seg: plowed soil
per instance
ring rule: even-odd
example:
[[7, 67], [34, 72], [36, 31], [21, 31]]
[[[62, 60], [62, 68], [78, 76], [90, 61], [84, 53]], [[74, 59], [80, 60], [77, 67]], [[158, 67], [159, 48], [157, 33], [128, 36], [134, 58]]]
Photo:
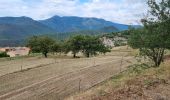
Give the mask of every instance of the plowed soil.
[[[33, 64], [32, 67], [28, 67], [29, 69], [25, 68], [25, 70], [21, 71], [16, 70], [17, 72], [16, 71], [15, 73], [15, 68], [20, 67], [20, 62], [22, 62], [20, 59], [18, 63], [5, 62], [1, 63], [0, 62], [1, 66], [4, 66], [4, 64], [9, 63], [6, 70], [4, 67], [1, 67], [0, 68], [4, 68], [3, 72], [0, 77], [0, 100], [53, 100], [62, 99], [67, 96], [73, 93], [88, 89], [89, 88], [117, 74], [126, 69], [128, 65], [130, 65], [133, 61], [133, 57], [123, 57], [123, 61], [121, 56], [115, 56], [111, 55], [109, 56], [105, 56], [89, 58], [69, 59], [59, 59], [55, 60], [51, 58], [52, 59], [30, 59], [24, 63], [29, 65], [36, 63], [33, 67]], [[10, 70], [7, 68], [12, 68], [10, 67], [14, 67], [14, 70]]]

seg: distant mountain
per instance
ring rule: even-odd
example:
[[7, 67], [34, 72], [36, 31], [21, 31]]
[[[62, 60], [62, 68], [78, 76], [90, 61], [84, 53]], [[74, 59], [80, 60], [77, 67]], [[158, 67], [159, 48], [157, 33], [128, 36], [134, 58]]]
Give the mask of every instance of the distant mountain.
[[108, 27], [104, 27], [98, 30], [99, 31], [105, 33], [118, 32], [120, 30], [113, 26], [106, 26]]
[[44, 20], [42, 20], [38, 21], [45, 25], [52, 28], [58, 32], [72, 32], [86, 30], [100, 30], [101, 28], [108, 27], [112, 26], [113, 27], [117, 30], [119, 31], [126, 30], [128, 29], [128, 25], [119, 24], [104, 20], [104, 19], [93, 18], [77, 17], [72, 16], [68, 17], [70, 16], [65, 17], [56, 16], [52, 17], [48, 19]]
[[[25, 17], [0, 17], [0, 46], [15, 46], [16, 44], [21, 45], [26, 38], [33, 35], [44, 35], [48, 34], [50, 36], [54, 36], [58, 38], [59, 39], [63, 39], [67, 38], [72, 35], [77, 34], [97, 35], [99, 35], [107, 33], [116, 32], [126, 30], [128, 29], [128, 25], [121, 24], [115, 23], [101, 19], [97, 18], [93, 18], [77, 17], [71, 16], [65, 17], [56, 16], [49, 18], [49, 19], [37, 21], [32, 19], [33, 18]], [[137, 26], [132, 26], [135, 27], [139, 27]]]
[[24, 39], [26, 37], [33, 35], [42, 34], [46, 34], [53, 33], [55, 32], [52, 28], [48, 28], [50, 27], [44, 25], [39, 22], [27, 17], [0, 17], [0, 39]]

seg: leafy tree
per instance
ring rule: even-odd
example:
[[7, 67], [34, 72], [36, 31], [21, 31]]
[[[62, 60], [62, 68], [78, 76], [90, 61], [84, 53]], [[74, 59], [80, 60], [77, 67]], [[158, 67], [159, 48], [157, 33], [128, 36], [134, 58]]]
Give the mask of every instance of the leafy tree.
[[106, 47], [99, 38], [95, 37], [87, 36], [85, 36], [83, 42], [83, 48], [82, 49], [85, 56], [88, 57], [97, 55], [99, 53], [104, 53], [105, 55], [105, 53], [110, 51], [109, 48], [110, 47]]
[[100, 43], [98, 47], [98, 52], [104, 54], [108, 53], [106, 52], [111, 52], [110, 48], [111, 50], [111, 47], [107, 46], [106, 46], [101, 42], [100, 41], [101, 45]]
[[52, 46], [55, 42], [56, 41], [52, 39], [52, 38], [44, 36], [38, 36], [40, 37], [36, 36], [32, 36], [34, 37], [29, 38], [27, 42], [27, 46], [31, 48], [32, 52], [39, 52], [37, 53], [41, 52], [47, 59], [47, 55], [49, 51], [50, 51]]
[[84, 36], [82, 35], [77, 35], [75, 36], [70, 38], [66, 43], [65, 48], [65, 52], [67, 53], [71, 51], [73, 55], [74, 58], [76, 58], [76, 54], [82, 50], [82, 43], [84, 39]]
[[65, 45], [66, 51], [66, 52], [70, 52], [70, 50], [73, 54], [74, 59], [75, 58], [77, 53], [80, 52], [81, 52], [87, 57], [94, 56], [98, 54], [98, 53], [102, 53], [106, 54], [105, 53], [110, 51], [109, 47], [106, 47], [98, 37], [91, 36], [85, 35], [77, 35], [75, 36], [70, 38], [67, 42], [66, 47]]
[[31, 52], [35, 53], [39, 53], [40, 51], [39, 44], [38, 40], [39, 42], [38, 38], [39, 40], [38, 36], [33, 36], [27, 39], [27, 42], [26, 46], [29, 47], [30, 47], [31, 51]]
[[60, 52], [60, 44], [56, 42], [56, 44], [55, 42], [52, 46], [51, 44], [51, 48], [50, 46], [52, 52], [56, 52], [56, 53]]
[[58, 42], [54, 43], [51, 47], [51, 51], [54, 52], [61, 54], [61, 53], [65, 53], [66, 50], [65, 50], [67, 46], [66, 46], [65, 42]]
[[134, 48], [139, 48], [140, 52], [141, 55], [146, 56], [152, 60], [153, 61], [154, 61], [156, 67], [160, 66], [160, 65], [163, 60], [163, 59], [165, 52], [166, 49], [170, 49], [170, 11], [170, 1], [168, 0], [162, 0], [159, 2], [154, 1], [156, 0], [148, 0], [148, 4], [150, 8], [150, 15], [153, 17], [149, 17], [141, 20], [145, 28], [136, 30], [134, 28], [131, 32], [131, 35], [128, 42]]

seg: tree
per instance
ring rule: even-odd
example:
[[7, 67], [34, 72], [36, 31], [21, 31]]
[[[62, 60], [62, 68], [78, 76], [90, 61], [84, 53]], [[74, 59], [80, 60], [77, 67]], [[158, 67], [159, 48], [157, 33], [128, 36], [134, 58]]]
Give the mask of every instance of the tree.
[[87, 57], [94, 56], [98, 54], [98, 53], [102, 53], [106, 54], [105, 53], [110, 51], [110, 48], [105, 46], [99, 38], [97, 37], [85, 35], [77, 35], [73, 37], [71, 37], [66, 43], [66, 47], [65, 45], [66, 50], [66, 54], [67, 53], [71, 51], [73, 53], [73, 57], [75, 58], [77, 53], [80, 52], [81, 52]]
[[110, 51], [109, 47], [106, 47], [99, 38], [90, 36], [85, 36], [83, 41], [83, 45], [82, 49], [83, 53], [86, 57], [94, 56], [98, 54], [99, 53], [104, 53], [105, 55], [105, 53]]
[[31, 51], [31, 52], [36, 53], [40, 52], [39, 44], [40, 43], [36, 41], [39, 41], [38, 38], [39, 40], [38, 36], [33, 36], [27, 39], [27, 42], [26, 46], [29, 47], [30, 47]]
[[149, 17], [141, 20], [144, 26], [144, 28], [135, 30], [136, 29], [132, 29], [130, 37], [128, 43], [134, 48], [139, 48], [140, 52], [141, 55], [146, 56], [152, 60], [155, 64], [156, 67], [160, 66], [160, 65], [163, 60], [163, 59], [165, 52], [166, 49], [170, 49], [170, 11], [170, 1], [168, 0], [163, 0], [159, 2], [157, 2], [154, 0], [148, 0], [148, 4], [150, 8], [150, 15], [153, 17]]
[[40, 37], [36, 36], [32, 36], [34, 37], [30, 37], [27, 42], [27, 46], [31, 48], [32, 52], [40, 53], [38, 52], [41, 52], [47, 59], [47, 55], [49, 51], [50, 51], [52, 46], [55, 42], [56, 41], [52, 39], [52, 38], [44, 36], [38, 36]]
[[106, 52], [111, 52], [111, 47], [103, 45], [103, 42], [99, 47], [99, 51], [97, 52], [104, 54], [108, 53]]
[[74, 58], [76, 58], [76, 54], [82, 50], [82, 43], [84, 39], [84, 36], [82, 35], [78, 35], [74, 36], [70, 38], [69, 39], [66, 43], [65, 48], [66, 53], [70, 52], [71, 51], [73, 55]]
[[60, 52], [60, 44], [56, 42], [56, 44], [55, 42], [52, 46], [51, 44], [50, 50], [51, 48], [51, 52], [56, 52], [56, 53]]
[[65, 42], [58, 42], [54, 43], [51, 47], [51, 51], [54, 52], [61, 54], [61, 53], [65, 53], [66, 50], [65, 49], [67, 46], [66, 47]]

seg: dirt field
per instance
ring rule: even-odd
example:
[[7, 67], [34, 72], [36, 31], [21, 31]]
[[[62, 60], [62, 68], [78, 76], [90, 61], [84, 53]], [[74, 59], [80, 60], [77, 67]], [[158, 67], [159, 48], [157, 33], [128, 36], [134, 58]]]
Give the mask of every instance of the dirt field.
[[[8, 61], [0, 63], [1, 67], [0, 68], [3, 69], [0, 79], [0, 100], [51, 100], [62, 99], [67, 96], [73, 93], [88, 89], [89, 88], [109, 78], [114, 75], [119, 73], [121, 71], [125, 70], [127, 66], [131, 64], [133, 61], [133, 57], [129, 56], [123, 57], [123, 62], [122, 60], [122, 56], [117, 56], [110, 53], [110, 54], [103, 56], [95, 57], [91, 58], [69, 59], [56, 59], [50, 58], [46, 59], [30, 58], [24, 59], [24, 64], [22, 63], [24, 65], [29, 65], [29, 63], [31, 67], [29, 67], [23, 66], [23, 69], [30, 68], [32, 69], [25, 70], [21, 72], [18, 71], [19, 70], [21, 65], [22, 59], [15, 61]], [[3, 65], [7, 63], [8, 63], [8, 68]], [[18, 70], [14, 69], [18, 67]], [[6, 74], [9, 73], [11, 74]]]
[[45, 59], [34, 57], [30, 57], [32, 58], [24, 58], [15, 60], [1, 61], [0, 64], [0, 76], [14, 72], [19, 71], [20, 71], [22, 67], [22, 71], [23, 70], [29, 68], [34, 68], [34, 67], [46, 65], [51, 64], [55, 62], [55, 60], [51, 58]]

